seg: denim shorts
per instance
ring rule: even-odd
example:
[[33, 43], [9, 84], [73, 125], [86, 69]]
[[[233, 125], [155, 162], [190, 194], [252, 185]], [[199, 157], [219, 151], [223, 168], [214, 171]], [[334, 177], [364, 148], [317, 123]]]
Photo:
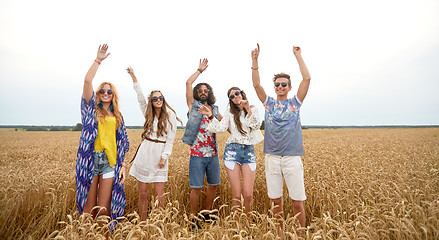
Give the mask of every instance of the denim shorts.
[[220, 167], [219, 162], [218, 155], [210, 157], [206, 157], [190, 156], [189, 174], [190, 184], [190, 188], [202, 188], [203, 186], [205, 175], [208, 185], [212, 186], [216, 186], [220, 184]]
[[111, 178], [114, 177], [115, 173], [115, 167], [110, 167], [108, 158], [105, 152], [106, 151], [102, 151], [96, 152], [95, 150], [94, 155], [94, 176], [96, 176], [103, 175], [103, 179]]
[[224, 159], [225, 163], [230, 162], [230, 161], [235, 162], [240, 165], [246, 164], [250, 164], [255, 165], [256, 163], [256, 157], [253, 145], [247, 145], [235, 143], [228, 143], [230, 144], [226, 144], [224, 154], [223, 161]]

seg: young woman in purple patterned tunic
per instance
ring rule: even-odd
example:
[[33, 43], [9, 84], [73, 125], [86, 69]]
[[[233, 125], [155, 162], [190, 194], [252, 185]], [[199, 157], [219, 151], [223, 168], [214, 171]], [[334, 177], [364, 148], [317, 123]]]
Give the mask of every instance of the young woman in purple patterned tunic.
[[[106, 59], [110, 53], [106, 54], [109, 45], [105, 44], [98, 48], [97, 56], [87, 73], [84, 82], [83, 91], [83, 95], [81, 103], [81, 119], [83, 126], [77, 155], [76, 170], [76, 201], [79, 213], [90, 213], [95, 218], [97, 214], [111, 216], [112, 221], [123, 215], [126, 203], [123, 185], [125, 178], [125, 164], [123, 163], [125, 155], [129, 148], [129, 144], [123, 119], [119, 109], [118, 95], [114, 85], [108, 82], [102, 82], [97, 89], [96, 96], [92, 86], [92, 81], [102, 61]], [[93, 208], [97, 206], [103, 208]], [[113, 228], [115, 223], [110, 226]]]

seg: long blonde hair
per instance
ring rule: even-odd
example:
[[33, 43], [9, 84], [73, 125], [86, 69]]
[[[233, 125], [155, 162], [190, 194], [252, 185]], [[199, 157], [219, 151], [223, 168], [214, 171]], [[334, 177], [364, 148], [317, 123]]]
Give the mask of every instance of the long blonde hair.
[[102, 121], [100, 122], [105, 122], [105, 117], [108, 116], [107, 112], [100, 107], [99, 105], [101, 102], [101, 95], [99, 91], [107, 84], [111, 87], [110, 88], [113, 92], [112, 101], [113, 111], [112, 111], [116, 118], [116, 129], [119, 129], [122, 123], [122, 116], [120, 110], [119, 111], [118, 95], [117, 91], [115, 87], [112, 83], [108, 82], [102, 82], [97, 89], [95, 97], [95, 113], [97, 120]]
[[[177, 120], [181, 123], [183, 122], [178, 118], [174, 109], [168, 105], [165, 98], [163, 98], [163, 102], [158, 120], [157, 129], [157, 137], [164, 136], [168, 133], [166, 130], [168, 122], [171, 124], [171, 128], [173, 127], [171, 121], [170, 123], [169, 115], [167, 109], [168, 108], [175, 113], [176, 117]], [[143, 140], [144, 139], [151, 133], [153, 132], [153, 125], [155, 114], [155, 109], [152, 103], [152, 97], [153, 93], [158, 92], [164, 97], [160, 90], [153, 90], [155, 91], [151, 91], [150, 95], [148, 97], [148, 101], [147, 108], [145, 114], [145, 120], [144, 127], [143, 125], [144, 130], [141, 136]]]

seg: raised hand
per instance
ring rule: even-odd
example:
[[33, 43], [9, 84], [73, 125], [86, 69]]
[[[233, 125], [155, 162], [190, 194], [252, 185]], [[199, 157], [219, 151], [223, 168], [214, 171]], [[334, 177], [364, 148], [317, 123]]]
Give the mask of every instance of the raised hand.
[[210, 117], [212, 113], [208, 107], [204, 105], [201, 105], [199, 108], [198, 112], [207, 116]]
[[257, 48], [255, 48], [255, 49], [251, 51], [251, 56], [253, 60], [257, 60], [259, 55], [260, 49], [258, 42], [257, 44]]
[[293, 46], [293, 52], [296, 56], [296, 54], [301, 54], [301, 48], [298, 46]]
[[127, 70], [127, 71], [131, 76], [134, 75], [134, 71], [133, 71], [132, 67], [129, 66], [126, 70]]
[[107, 58], [110, 54], [109, 52], [107, 55], [108, 46], [109, 45], [106, 44], [102, 45], [102, 48], [101, 45], [99, 46], [97, 54], [97, 58], [95, 58], [99, 61], [101, 61]]
[[201, 70], [202, 73], [208, 66], [208, 61], [205, 57], [204, 59], [200, 59], [200, 61], [198, 69]]

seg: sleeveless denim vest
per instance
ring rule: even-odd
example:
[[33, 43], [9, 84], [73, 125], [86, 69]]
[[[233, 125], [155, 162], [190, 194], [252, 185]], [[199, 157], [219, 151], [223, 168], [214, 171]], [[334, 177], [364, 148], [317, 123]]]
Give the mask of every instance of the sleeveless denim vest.
[[[183, 142], [191, 146], [194, 142], [196, 138], [202, 121], [203, 115], [204, 114], [199, 113], [198, 110], [200, 106], [201, 105], [205, 105], [200, 101], [196, 100], [195, 99], [188, 117], [188, 120], [186, 125], [184, 134], [181, 140]], [[216, 105], [212, 105], [212, 110], [214, 117], [218, 118], [218, 108]], [[215, 145], [216, 143], [216, 138], [215, 140]]]

